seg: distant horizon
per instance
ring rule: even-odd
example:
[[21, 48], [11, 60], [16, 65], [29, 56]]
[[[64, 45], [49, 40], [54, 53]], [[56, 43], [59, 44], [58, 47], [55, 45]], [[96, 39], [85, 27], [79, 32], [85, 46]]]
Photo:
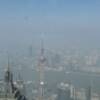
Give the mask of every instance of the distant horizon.
[[13, 0], [1, 0], [0, 3], [0, 47], [4, 46], [4, 47], [16, 45], [32, 44], [32, 43], [36, 42], [36, 45], [39, 44], [40, 36], [41, 38], [41, 33], [46, 33], [45, 38], [46, 43], [48, 46], [51, 45], [54, 47], [59, 46], [59, 48], [63, 46], [63, 47], [68, 46], [73, 46], [84, 47], [89, 48], [87, 47], [99, 48], [100, 46], [99, 47], [100, 38], [99, 40], [100, 34], [100, 12], [99, 14], [100, 8], [100, 1], [98, 0], [41, 0]]

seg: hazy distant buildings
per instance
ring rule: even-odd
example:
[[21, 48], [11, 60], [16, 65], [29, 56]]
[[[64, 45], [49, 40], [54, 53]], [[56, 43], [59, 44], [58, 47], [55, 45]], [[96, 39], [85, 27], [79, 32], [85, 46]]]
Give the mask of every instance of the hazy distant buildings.
[[51, 57], [52, 62], [51, 60], [52, 66], [53, 68], [57, 68], [60, 67], [61, 62], [61, 58], [59, 54], [54, 54], [56, 55], [53, 55], [52, 59]]

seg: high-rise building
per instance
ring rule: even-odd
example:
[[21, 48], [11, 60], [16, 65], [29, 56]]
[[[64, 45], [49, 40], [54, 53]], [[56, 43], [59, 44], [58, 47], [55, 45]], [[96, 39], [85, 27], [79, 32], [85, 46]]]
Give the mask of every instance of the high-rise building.
[[62, 85], [58, 87], [57, 92], [57, 96], [56, 100], [71, 100], [71, 93], [69, 85], [65, 84], [60, 84]]
[[91, 100], [91, 86], [89, 86], [86, 90], [86, 100]]

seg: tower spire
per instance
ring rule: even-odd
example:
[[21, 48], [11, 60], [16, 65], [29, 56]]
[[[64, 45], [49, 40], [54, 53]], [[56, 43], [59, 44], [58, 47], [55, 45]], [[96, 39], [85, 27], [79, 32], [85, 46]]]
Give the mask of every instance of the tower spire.
[[8, 56], [7, 67], [7, 69], [10, 73], [10, 65], [9, 54]]
[[41, 43], [41, 54], [43, 57], [44, 53], [44, 42], [42, 38]]
[[42, 34], [42, 37], [40, 43], [41, 41], [40, 46], [40, 52], [39, 63], [40, 67], [42, 64], [42, 68], [46, 60], [45, 55], [44, 40], [44, 34]]
[[41, 41], [41, 55], [44, 56], [44, 34], [42, 34], [41, 38], [42, 36]]

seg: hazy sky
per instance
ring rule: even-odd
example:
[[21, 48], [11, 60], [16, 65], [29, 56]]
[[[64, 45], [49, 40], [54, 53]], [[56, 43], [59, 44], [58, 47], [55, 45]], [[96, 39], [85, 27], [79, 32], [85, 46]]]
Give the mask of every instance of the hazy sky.
[[[98, 42], [100, 42], [99, 38], [100, 36], [100, 0], [0, 0], [0, 45], [5, 45], [17, 43], [30, 43], [34, 41], [34, 39], [40, 39], [40, 33], [47, 33], [45, 37], [46, 37], [46, 41], [56, 44], [58, 41], [64, 45], [66, 44], [71, 45], [69, 44], [76, 45], [86, 45], [89, 43], [92, 45], [98, 45], [99, 48], [99, 46]], [[52, 38], [52, 42], [51, 40]]]

